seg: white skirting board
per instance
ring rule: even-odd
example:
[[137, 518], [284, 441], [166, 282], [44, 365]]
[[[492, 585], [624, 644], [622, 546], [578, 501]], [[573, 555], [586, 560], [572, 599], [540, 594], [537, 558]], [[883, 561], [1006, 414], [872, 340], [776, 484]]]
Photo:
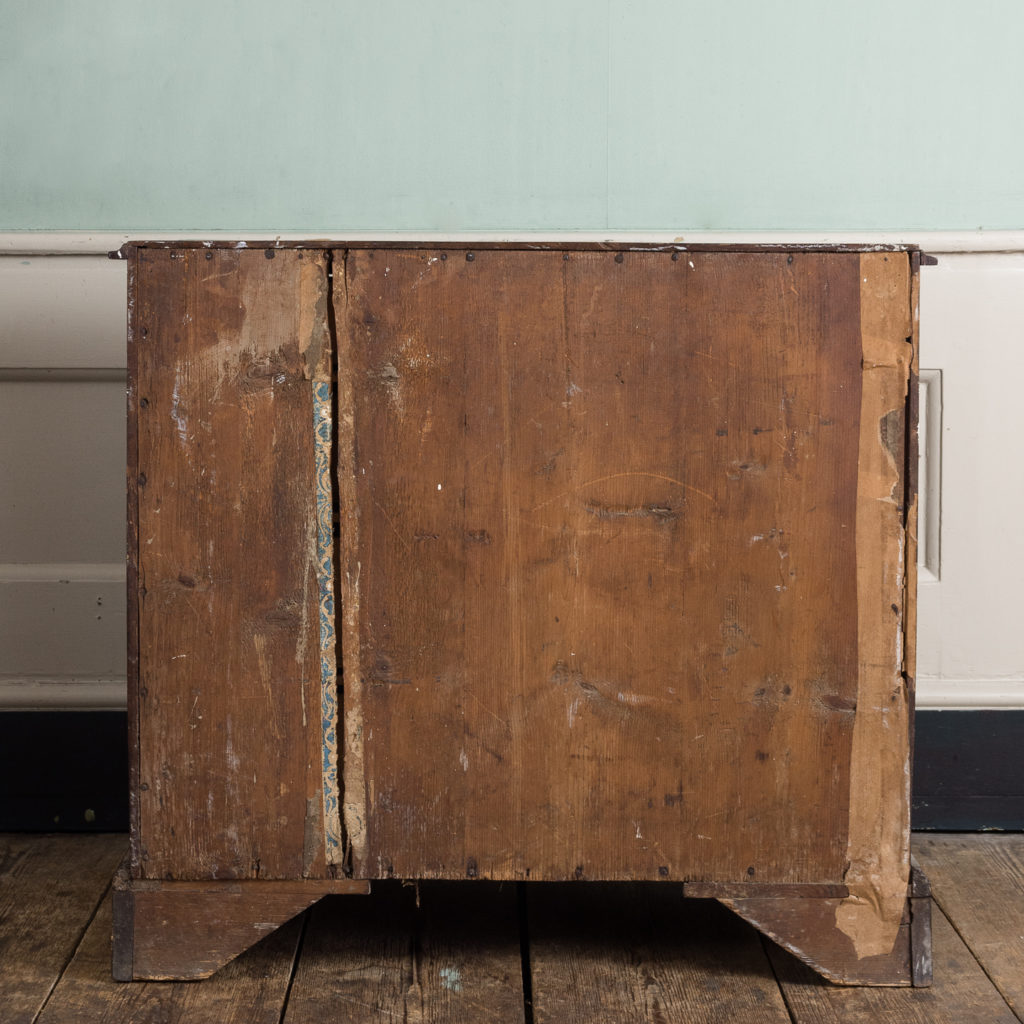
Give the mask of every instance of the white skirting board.
[[956, 679], [919, 679], [917, 683], [917, 707], [922, 710], [961, 710], [965, 711], [1019, 709], [1024, 708], [1024, 678], [1004, 679], [980, 679], [976, 678]]
[[940, 261], [922, 269], [921, 311], [922, 431], [918, 708], [926, 709], [1024, 708], [1024, 632], [1017, 619], [1024, 568], [1024, 541], [1017, 510], [1024, 506], [1024, 477], [1012, 442], [1024, 434], [1024, 403], [1019, 399], [1024, 371], [1024, 232], [833, 233], [828, 235], [677, 231], [633, 233], [572, 232], [426, 235], [396, 232], [134, 232], [0, 232], [0, 461], [4, 480], [0, 514], [0, 708], [117, 708], [124, 704], [124, 470], [125, 264], [105, 257], [130, 238], [201, 239], [516, 241], [613, 241], [637, 244], [916, 244]]

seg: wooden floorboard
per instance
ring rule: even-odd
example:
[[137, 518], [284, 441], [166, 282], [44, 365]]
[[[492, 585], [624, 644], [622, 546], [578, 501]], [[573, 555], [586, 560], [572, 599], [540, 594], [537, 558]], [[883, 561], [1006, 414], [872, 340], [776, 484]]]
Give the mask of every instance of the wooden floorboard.
[[66, 966], [110, 882], [111, 875], [127, 848], [127, 837], [120, 835], [0, 836], [0, 1019], [6, 1024], [31, 1024]]
[[683, 900], [681, 886], [570, 884], [531, 888], [528, 913], [534, 1021], [538, 1024], [622, 1024], [626, 1022], [693, 1022], [697, 1024], [756, 1021], [760, 1024], [789, 1024], [790, 1018], [756, 932], [713, 900]]
[[949, 834], [915, 836], [914, 852], [931, 882], [936, 900], [1017, 1015], [1024, 1020], [1024, 834]]
[[425, 883], [417, 888], [396, 883], [377, 883], [371, 898], [328, 897], [310, 911], [311, 919], [285, 1017], [285, 1024], [316, 1024], [340, 1018], [351, 1024], [382, 1021], [415, 1021], [424, 1024], [524, 1024], [521, 958], [515, 884], [476, 883]]
[[5, 1024], [235, 1024], [325, 1024], [329, 1021], [503, 1024], [662, 1024], [737, 1021], [752, 1024], [1012, 1024], [1024, 1018], [1024, 835], [916, 835], [914, 849], [934, 888], [934, 985], [929, 989], [844, 988], [827, 984], [712, 900], [681, 900], [678, 885], [537, 884], [521, 887], [480, 882], [422, 884], [418, 889], [379, 883], [371, 897], [331, 897], [261, 942], [205, 982], [116, 984], [110, 977], [110, 878], [126, 844], [125, 836], [0, 836], [0, 1023]]

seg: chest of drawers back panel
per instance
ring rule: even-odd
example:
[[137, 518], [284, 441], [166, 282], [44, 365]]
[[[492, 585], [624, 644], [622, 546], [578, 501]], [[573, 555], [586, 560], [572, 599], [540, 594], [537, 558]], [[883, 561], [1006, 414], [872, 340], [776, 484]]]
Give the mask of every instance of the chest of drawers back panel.
[[[913, 630], [913, 394], [916, 255], [902, 251], [696, 251], [427, 246], [218, 247], [130, 245], [130, 493], [135, 737], [132, 861], [120, 890], [137, 950], [123, 977], [187, 973], [145, 928], [167, 937], [166, 902], [222, 892], [271, 895], [293, 913], [325, 891], [361, 891], [369, 878], [644, 879], [719, 898], [837, 980], [909, 983], [909, 763]], [[245, 908], [230, 916], [243, 944], [253, 937]]]

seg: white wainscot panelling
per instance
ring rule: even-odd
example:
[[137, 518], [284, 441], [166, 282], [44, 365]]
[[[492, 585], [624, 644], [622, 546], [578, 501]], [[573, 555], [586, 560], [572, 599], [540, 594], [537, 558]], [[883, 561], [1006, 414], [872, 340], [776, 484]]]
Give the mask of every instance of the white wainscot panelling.
[[920, 372], [919, 393], [919, 447], [918, 564], [919, 582], [924, 583], [938, 582], [941, 571], [941, 463], [942, 413], [941, 370], [921, 368]]
[[1024, 630], [1021, 623], [1021, 583], [1024, 578], [1024, 533], [1019, 522], [1024, 503], [1024, 476], [1016, 443], [1024, 434], [1024, 403], [1021, 399], [1021, 382], [1024, 378], [1024, 253], [940, 254], [938, 265], [922, 269], [921, 304], [921, 365], [936, 368], [922, 375], [921, 570], [918, 612], [918, 706], [925, 708], [1024, 708]]
[[102, 368], [126, 366], [126, 265], [100, 256], [58, 256], [12, 255], [0, 259], [0, 366], [7, 368]]
[[0, 642], [3, 652], [3, 670], [0, 674], [0, 696], [4, 708], [34, 708], [63, 707], [114, 708], [125, 706], [125, 586], [123, 565], [74, 565], [0, 566]]
[[0, 708], [119, 708], [125, 704], [125, 350], [125, 276], [123, 266], [98, 257], [11, 257], [0, 259], [0, 494]]
[[[124, 371], [125, 265], [100, 255], [125, 239], [111, 236], [5, 236], [0, 239], [0, 518], [0, 707], [117, 707], [124, 703]], [[1024, 402], [1019, 398], [1024, 365], [1024, 234], [977, 233], [959, 236], [879, 237], [878, 242], [916, 242], [939, 255], [939, 264], [922, 269], [921, 312], [922, 414], [918, 707], [1024, 707], [1024, 630], [1020, 624], [1020, 582], [1024, 577], [1024, 536], [1017, 511], [1024, 506], [1024, 479], [1014, 441], [1024, 435]], [[687, 236], [685, 242], [768, 242], [780, 236]], [[785, 239], [812, 242], [864, 241], [860, 235]], [[650, 241], [683, 241], [682, 236], [666, 235]], [[648, 236], [622, 237], [639, 244]]]

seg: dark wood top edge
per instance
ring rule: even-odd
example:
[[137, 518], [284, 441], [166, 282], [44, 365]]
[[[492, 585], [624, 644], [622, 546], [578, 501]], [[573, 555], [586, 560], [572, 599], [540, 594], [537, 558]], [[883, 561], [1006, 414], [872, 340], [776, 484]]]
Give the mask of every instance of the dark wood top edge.
[[714, 882], [688, 881], [684, 883], [684, 895], [688, 898], [742, 899], [761, 898], [823, 898], [842, 899], [849, 896], [848, 887], [844, 884], [820, 883], [774, 883]]
[[290, 879], [158, 880], [131, 878], [120, 872], [115, 877], [113, 885], [115, 891], [129, 891], [134, 893], [159, 892], [189, 893], [195, 895], [256, 893], [274, 895], [322, 894], [365, 895], [371, 892], [371, 881], [344, 878], [336, 879]]
[[602, 241], [543, 240], [419, 241], [411, 240], [365, 241], [350, 241], [341, 239], [269, 240], [198, 240], [131, 240], [108, 254], [111, 259], [126, 259], [138, 249], [229, 249], [240, 250], [251, 249], [312, 250], [335, 249], [360, 250], [436, 250], [479, 251], [498, 250], [523, 251], [704, 252], [762, 253], [767, 252], [814, 252], [837, 253], [892, 252], [918, 252], [920, 248], [913, 244], [876, 244], [867, 242], [854, 244], [780, 242], [776, 243], [653, 243]]

